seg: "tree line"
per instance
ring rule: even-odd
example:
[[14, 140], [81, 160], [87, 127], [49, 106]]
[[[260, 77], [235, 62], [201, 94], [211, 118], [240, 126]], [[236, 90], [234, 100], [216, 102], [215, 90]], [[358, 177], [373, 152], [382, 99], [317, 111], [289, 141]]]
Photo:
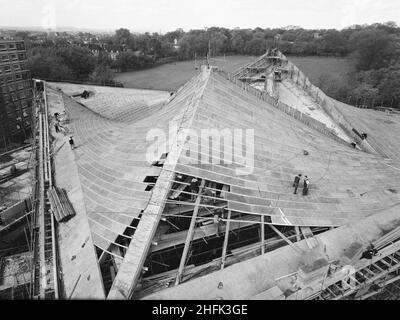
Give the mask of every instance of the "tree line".
[[[394, 34], [399, 35], [400, 30], [394, 22], [389, 22], [382, 24], [362, 25], [356, 25], [339, 31], [334, 29], [314, 30], [309, 30], [293, 26], [285, 28], [265, 29], [260, 28], [250, 29], [230, 29], [215, 27], [185, 32], [181, 29], [161, 35], [156, 33], [132, 34], [128, 29], [118, 29], [115, 34], [104, 39], [108, 45], [121, 50], [130, 49], [134, 51], [138, 50], [149, 55], [153, 55], [158, 58], [174, 56], [184, 60], [193, 59], [195, 55], [204, 57], [208, 51], [210, 41], [212, 54], [216, 56], [225, 54], [258, 55], [264, 54], [267, 48], [278, 47], [280, 51], [287, 55], [342, 56], [346, 56], [354, 51], [354, 40], [359, 37], [360, 33], [372, 31], [380, 32], [387, 35]], [[178, 47], [175, 51], [173, 44], [176, 38]]]
[[[144, 69], [170, 60], [186, 60], [206, 56], [210, 45], [212, 56], [235, 54], [244, 55], [261, 55], [269, 48], [277, 48], [286, 55], [349, 57], [355, 68], [344, 81], [338, 81], [327, 75], [322, 76], [316, 84], [333, 97], [346, 102], [350, 98], [355, 100], [357, 104], [377, 105], [381, 104], [399, 107], [400, 99], [400, 66], [399, 62], [400, 52], [400, 29], [393, 21], [381, 24], [357, 25], [340, 30], [308, 30], [294, 26], [283, 28], [230, 29], [215, 27], [185, 32], [181, 29], [164, 34], [152, 33], [137, 34], [123, 28], [116, 30], [114, 34], [98, 36], [84, 43], [78, 40], [68, 41], [62, 37], [47, 40], [39, 44], [28, 43], [28, 56], [33, 76], [56, 80], [74, 80], [104, 83], [112, 81], [113, 74], [112, 70], [123, 71]], [[115, 59], [111, 59], [110, 52], [116, 53]], [[92, 52], [97, 52], [96, 57]]]
[[348, 56], [353, 66], [344, 79], [335, 79], [329, 75], [323, 75], [316, 84], [329, 95], [339, 100], [356, 106], [372, 108], [377, 107], [387, 107], [400, 108], [400, 28], [394, 25], [390, 26], [386, 25], [373, 25], [359, 30], [350, 36], [348, 44]]

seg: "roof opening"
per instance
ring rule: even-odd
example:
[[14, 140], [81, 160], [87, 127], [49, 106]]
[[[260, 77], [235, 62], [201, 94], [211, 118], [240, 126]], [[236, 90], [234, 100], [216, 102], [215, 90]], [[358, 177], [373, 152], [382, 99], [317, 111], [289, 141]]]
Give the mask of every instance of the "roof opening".
[[158, 176], [146, 176], [146, 178], [144, 180], [145, 183], [153, 183], [155, 184], [157, 182]]
[[154, 185], [148, 185], [145, 189], [145, 191], [151, 191], [154, 187]]

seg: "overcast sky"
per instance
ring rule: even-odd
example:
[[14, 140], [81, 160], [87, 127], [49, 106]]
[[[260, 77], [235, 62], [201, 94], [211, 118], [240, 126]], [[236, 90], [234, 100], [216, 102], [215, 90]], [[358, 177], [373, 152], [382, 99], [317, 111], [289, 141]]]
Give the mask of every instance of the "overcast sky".
[[180, 27], [185, 30], [216, 26], [231, 28], [280, 27], [291, 25], [297, 25], [306, 28], [341, 28], [354, 24], [394, 21], [400, 25], [400, 0], [200, 0], [51, 0], [0, 0], [0, 26], [17, 26], [69, 27], [113, 30], [120, 27], [124, 27], [134, 31], [141, 31], [164, 32], [174, 30]]

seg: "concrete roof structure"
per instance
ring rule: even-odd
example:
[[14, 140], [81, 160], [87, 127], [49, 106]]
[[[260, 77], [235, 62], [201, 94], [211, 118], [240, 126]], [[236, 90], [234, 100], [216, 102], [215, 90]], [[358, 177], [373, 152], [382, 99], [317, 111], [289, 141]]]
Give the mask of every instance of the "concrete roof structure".
[[349, 120], [352, 124], [358, 128], [360, 132], [364, 132], [369, 133], [368, 141], [375, 150], [381, 155], [386, 158], [400, 160], [400, 140], [395, 138], [399, 136], [400, 132], [400, 114], [391, 112], [389, 110], [385, 112], [376, 110], [366, 109], [361, 109], [336, 101], [336, 104], [339, 109]]
[[164, 91], [114, 88], [109, 87], [87, 86], [73, 84], [57, 83], [51, 83], [53, 87], [61, 90], [66, 94], [72, 96], [80, 94], [85, 90], [90, 93], [89, 98], [78, 98], [77, 101], [84, 104], [87, 108], [108, 119], [123, 122], [131, 123], [147, 117], [156, 108], [160, 107], [168, 98], [170, 94]]
[[[85, 298], [85, 290], [91, 288], [86, 297], [118, 299], [136, 297], [161, 298], [216, 298], [233, 299], [250, 298], [270, 288], [259, 280], [260, 268], [268, 260], [272, 268], [279, 261], [288, 265], [280, 271], [291, 272], [300, 264], [292, 244], [282, 233], [301, 228], [303, 235], [297, 233], [298, 247], [304, 250], [308, 245], [306, 231], [314, 228], [330, 229], [356, 223], [390, 211], [393, 216], [400, 201], [400, 160], [393, 130], [399, 130], [400, 118], [395, 115], [389, 119], [382, 112], [349, 109], [331, 99], [332, 106], [327, 106], [327, 98], [313, 102], [320, 107], [318, 112], [307, 114], [277, 102], [274, 89], [267, 95], [253, 86], [234, 80], [215, 70], [205, 68], [171, 97], [168, 93], [156, 92], [141, 93], [122, 89], [106, 89], [103, 94], [99, 88], [91, 88], [96, 93], [88, 99], [73, 99], [66, 95], [89, 89], [86, 85], [78, 88], [52, 83], [48, 96], [51, 113], [66, 111], [63, 123], [65, 134], [53, 132], [60, 149], [56, 156], [56, 174], [60, 176], [59, 184], [70, 192], [77, 215], [69, 222], [69, 227], [61, 226], [61, 267], [71, 271], [63, 273], [68, 295]], [[266, 227], [277, 232], [279, 236], [291, 245], [268, 253], [264, 253]], [[255, 227], [263, 236], [255, 242], [229, 242], [233, 236], [229, 231]], [[300, 172], [311, 180], [309, 195], [293, 194], [293, 178]], [[348, 142], [354, 138], [349, 128], [352, 124], [368, 133], [368, 141], [360, 141], [360, 149], [353, 149]], [[324, 232], [323, 242], [333, 251], [337, 249], [333, 239], [347, 232], [339, 229]], [[161, 144], [167, 148], [156, 150], [149, 162], [155, 132], [167, 134], [169, 140]], [[218, 129], [228, 141], [222, 150], [209, 135], [201, 136], [210, 129]], [[239, 291], [232, 281], [244, 269], [248, 270]], [[220, 278], [233, 285], [217, 292], [212, 288]], [[190, 186], [192, 177], [204, 182], [197, 194]], [[176, 250], [177, 259], [163, 262], [168, 250]], [[74, 138], [76, 149], [70, 151], [66, 141], [71, 134]], [[209, 284], [187, 296], [187, 287]], [[82, 273], [76, 269], [83, 263], [87, 273], [75, 284]], [[216, 251], [201, 262], [197, 261], [211, 250]], [[243, 256], [234, 252], [244, 248], [249, 251]], [[224, 266], [225, 260], [229, 266], [218, 273], [212, 272]], [[146, 292], [146, 281], [152, 282], [152, 289]], [[69, 180], [64, 176], [66, 171], [75, 177]], [[74, 243], [74, 250], [69, 246], [73, 238], [79, 238]], [[339, 112], [343, 112], [345, 120], [338, 119]], [[175, 288], [162, 291], [174, 282]], [[259, 245], [256, 249], [248, 247], [255, 243]], [[306, 86], [314, 90], [305, 79]], [[79, 243], [86, 252], [82, 254]]]
[[359, 248], [365, 248], [370, 243], [378, 239], [388, 232], [400, 227], [399, 214], [399, 206], [388, 210], [355, 223], [351, 223], [331, 231], [314, 236], [319, 245], [311, 251], [304, 239], [296, 244], [303, 252], [298, 252], [289, 246], [282, 247], [268, 254], [256, 257], [230, 267], [172, 288], [157, 292], [144, 298], [148, 300], [246, 300], [250, 299], [259, 300], [284, 300], [283, 293], [291, 289], [293, 285], [293, 277], [300, 267], [308, 261], [316, 261], [322, 258], [332, 261], [336, 261], [345, 266], [356, 255]]

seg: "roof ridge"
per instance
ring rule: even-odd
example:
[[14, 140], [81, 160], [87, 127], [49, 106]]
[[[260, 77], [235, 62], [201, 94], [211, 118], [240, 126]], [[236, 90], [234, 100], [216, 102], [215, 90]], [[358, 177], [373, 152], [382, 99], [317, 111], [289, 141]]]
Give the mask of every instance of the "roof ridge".
[[[158, 178], [146, 207], [143, 211], [141, 218], [114, 281], [107, 298], [114, 299], [128, 298], [132, 295], [138, 280], [141, 274], [143, 266], [148, 254], [151, 244], [149, 239], [153, 238], [158, 226], [163, 211], [165, 206], [165, 200], [171, 187], [175, 168], [187, 141], [188, 129], [192, 126], [193, 120], [210, 77], [211, 70], [204, 68], [201, 74], [193, 78], [194, 86], [194, 93], [186, 103], [186, 108], [182, 115], [180, 124], [178, 127], [174, 143], [172, 143], [163, 167]], [[186, 91], [182, 88], [181, 93]]]

